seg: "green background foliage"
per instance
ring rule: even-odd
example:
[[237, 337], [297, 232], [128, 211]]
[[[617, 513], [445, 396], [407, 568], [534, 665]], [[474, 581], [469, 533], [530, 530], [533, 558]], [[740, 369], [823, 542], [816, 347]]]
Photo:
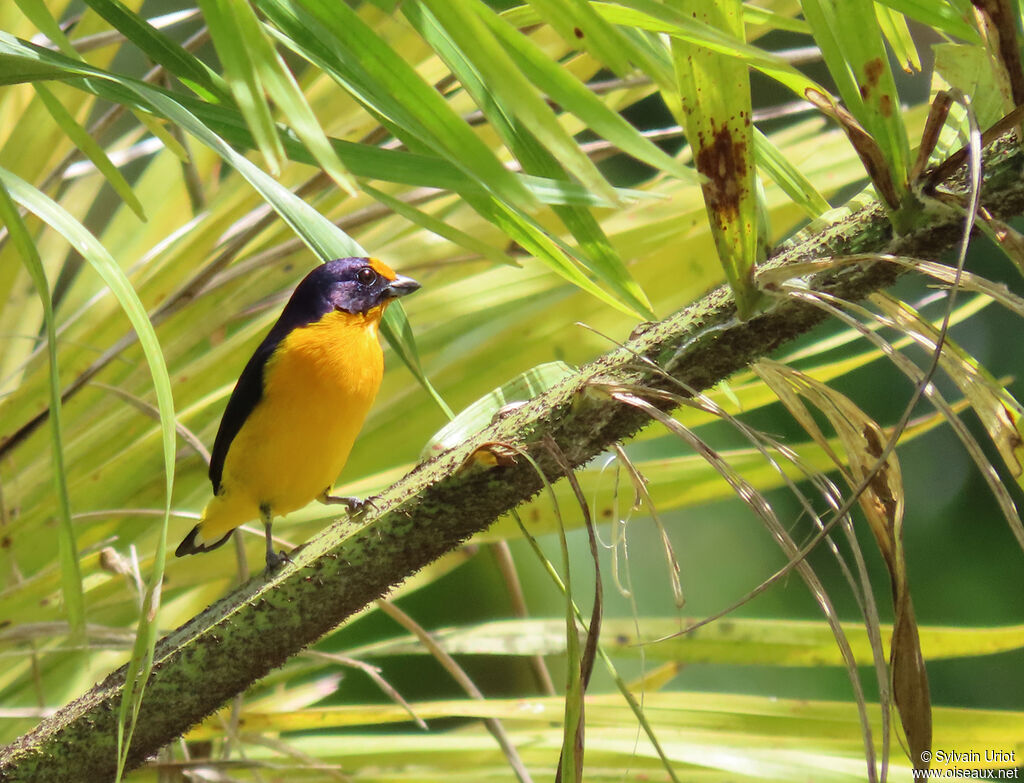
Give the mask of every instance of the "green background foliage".
[[[971, 96], [983, 130], [1014, 107], [1013, 71], [964, 0], [715, 3], [733, 26], [693, 18], [686, 2], [547, 0], [499, 7], [471, 0], [335, 3], [318, 0], [204, 0], [195, 9], [168, 2], [23, 0], [0, 6], [0, 328], [0, 740], [8, 743], [130, 658], [144, 668], [147, 644], [230, 590], [261, 562], [262, 531], [249, 525], [231, 546], [200, 558], [163, 561], [209, 498], [205, 456], [238, 372], [298, 280], [320, 259], [367, 252], [423, 282], [423, 290], [389, 312], [385, 382], [338, 487], [368, 497], [411, 469], [448, 416], [539, 363], [584, 364], [647, 320], [662, 319], [727, 280], [748, 308], [766, 305], [748, 270], [756, 260], [854, 196], [882, 198], [897, 229], [927, 221], [911, 166], [934, 92], [952, 85]], [[680, 780], [868, 778], [851, 681], [814, 599], [795, 575], [688, 639], [638, 647], [728, 606], [786, 562], [786, 554], [710, 464], [656, 424], [625, 446], [657, 509], [638, 503], [623, 462], [601, 458], [579, 473], [598, 525], [605, 590], [603, 648], [632, 689]], [[171, 779], [203, 766], [230, 780], [512, 780], [515, 773], [480, 719], [500, 718], [535, 780], [552, 777], [563, 740], [563, 697], [574, 648], [565, 633], [566, 600], [512, 518], [410, 578], [390, 598], [424, 629], [460, 628], [446, 643], [486, 698], [475, 704], [391, 615], [372, 607], [260, 682], [128, 780]], [[936, 748], [1024, 750], [1021, 551], [989, 488], [948, 426], [924, 405], [899, 446], [907, 570], [931, 687]], [[851, 328], [832, 322], [774, 356], [843, 393], [884, 428], [895, 424], [914, 387]], [[669, 774], [599, 661], [586, 708], [586, 780], [665, 779]], [[798, 545], [815, 531], [797, 499], [730, 422], [686, 408], [677, 414], [765, 497]], [[1024, 372], [1016, 340], [1022, 314], [968, 293], [957, 299], [951, 336], [1001, 383]], [[837, 477], [832, 460], [750, 371], [709, 394], [726, 411], [791, 446], [813, 471]], [[580, 510], [562, 481], [556, 513], [544, 495], [519, 510], [523, 523], [563, 574], [559, 524], [565, 525], [574, 597], [589, 617], [594, 572]], [[751, 95], [754, 131], [735, 155], [758, 179], [729, 218], [705, 203], [708, 148], [696, 129], [741, 128]], [[847, 625], [881, 753], [879, 689], [859, 607], [835, 558], [821, 546], [808, 560]], [[858, 538], [883, 624], [893, 622], [889, 572], [862, 516], [855, 514]], [[1020, 272], [993, 241], [977, 238], [966, 267], [1021, 294]], [[867, 150], [803, 100], [808, 87], [840, 98], [875, 146]], [[916, 274], [889, 292], [940, 323], [946, 301]], [[311, 505], [276, 528], [284, 544], [298, 545], [335, 516], [332, 509]], [[1012, 498], [1020, 501], [1019, 480], [969, 412], [964, 417]], [[935, 160], [963, 145], [969, 124], [958, 105], [944, 127]], [[430, 728], [418, 728], [379, 682], [338, 655], [372, 664]], [[874, 150], [889, 181], [869, 181], [861, 158]], [[686, 52], [705, 58], [706, 73], [686, 82]], [[893, 730], [893, 777], [910, 775]], [[869, 62], [880, 61], [881, 77], [865, 91]], [[963, 396], [945, 375], [938, 382], [951, 401]], [[528, 618], [516, 625], [518, 583]], [[700, 97], [724, 73], [715, 100]]]

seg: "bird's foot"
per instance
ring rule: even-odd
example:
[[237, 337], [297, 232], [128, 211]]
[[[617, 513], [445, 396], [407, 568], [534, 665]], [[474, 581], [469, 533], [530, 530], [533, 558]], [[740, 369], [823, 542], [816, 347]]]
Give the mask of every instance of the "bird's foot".
[[293, 561], [287, 552], [283, 550], [276, 552], [272, 550], [268, 550], [266, 556], [266, 567], [264, 572], [265, 577], [269, 578], [281, 567], [286, 563], [291, 564]]
[[345, 505], [348, 511], [349, 517], [357, 517], [361, 515], [371, 506], [377, 508], [372, 498], [362, 499], [350, 496], [333, 496], [326, 491], [320, 496], [319, 501], [326, 505]]

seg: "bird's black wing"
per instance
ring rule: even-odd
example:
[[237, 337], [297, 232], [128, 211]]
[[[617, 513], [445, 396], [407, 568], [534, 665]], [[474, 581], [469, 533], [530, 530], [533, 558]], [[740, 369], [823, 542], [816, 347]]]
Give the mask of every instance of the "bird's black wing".
[[262, 398], [263, 392], [264, 370], [267, 361], [281, 341], [281, 337], [275, 336], [276, 328], [270, 334], [256, 350], [243, 370], [229, 399], [217, 433], [211, 455], [209, 475], [215, 494], [219, 493], [225, 459], [231, 444], [243, 425]]

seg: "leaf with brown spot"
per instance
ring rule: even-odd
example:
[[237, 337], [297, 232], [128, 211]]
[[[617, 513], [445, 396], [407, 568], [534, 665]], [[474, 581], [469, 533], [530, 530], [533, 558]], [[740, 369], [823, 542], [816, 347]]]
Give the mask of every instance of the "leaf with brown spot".
[[884, 154], [875, 140], [846, 108], [835, 102], [832, 96], [812, 90], [808, 90], [806, 96], [809, 102], [840, 125], [863, 164], [868, 175], [879, 194], [890, 208], [898, 208], [900, 200], [900, 194], [895, 186]]
[[885, 456], [885, 436], [878, 424], [865, 414], [844, 395], [798, 371], [770, 360], [761, 360], [753, 368], [776, 393], [783, 404], [819, 445], [827, 442], [800, 397], [805, 398], [823, 414], [835, 431], [843, 448], [845, 460], [833, 454], [836, 466], [852, 489], [865, 485], [858, 499], [890, 574], [895, 618], [889, 664], [894, 702], [898, 710], [914, 767], [922, 767], [921, 754], [932, 747], [932, 721], [928, 682], [908, 584], [902, 530], [905, 500], [900, 467], [894, 451]]
[[642, 63], [642, 58], [637, 56], [636, 46], [621, 29], [610, 24], [585, 0], [530, 0], [528, 5], [570, 45], [584, 50], [619, 76], [627, 76], [632, 70], [631, 59]]
[[909, 194], [908, 177], [911, 162], [909, 142], [897, 91], [875, 8], [872, 0], [803, 0], [801, 7], [845, 107], [874, 144], [879, 154], [864, 155], [867, 147], [851, 134], [848, 123], [842, 122], [877, 189], [893, 211], [893, 221], [902, 224], [903, 218], [897, 208], [905, 206]]
[[[718, 53], [680, 38], [672, 38], [671, 45], [681, 105], [681, 122], [691, 146], [698, 171], [706, 177], [702, 187], [707, 214], [719, 259], [723, 266], [741, 318], [751, 315], [760, 296], [753, 282], [753, 270], [764, 251], [764, 242], [759, 241], [759, 226], [749, 70], [745, 61]], [[697, 0], [673, 0], [670, 6], [743, 42], [742, 3], [738, 0], [724, 0], [714, 3]]]

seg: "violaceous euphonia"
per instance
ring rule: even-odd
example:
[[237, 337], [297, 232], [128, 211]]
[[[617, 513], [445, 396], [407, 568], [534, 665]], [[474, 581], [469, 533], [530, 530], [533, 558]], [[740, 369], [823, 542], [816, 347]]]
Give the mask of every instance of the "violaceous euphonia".
[[346, 461], [379, 388], [383, 373], [383, 356], [378, 337], [379, 324], [389, 301], [420, 289], [419, 282], [396, 273], [378, 259], [354, 257], [329, 261], [312, 270], [297, 286], [276, 323], [248, 361], [228, 401], [211, 454], [209, 473], [214, 493], [197, 524], [176, 549], [177, 557], [209, 551], [223, 544], [239, 525], [259, 517], [265, 528], [268, 573], [288, 558], [274, 550], [271, 534], [272, 519], [298, 509], [317, 499], [325, 503], [344, 503], [353, 511], [361, 501], [329, 494]]

